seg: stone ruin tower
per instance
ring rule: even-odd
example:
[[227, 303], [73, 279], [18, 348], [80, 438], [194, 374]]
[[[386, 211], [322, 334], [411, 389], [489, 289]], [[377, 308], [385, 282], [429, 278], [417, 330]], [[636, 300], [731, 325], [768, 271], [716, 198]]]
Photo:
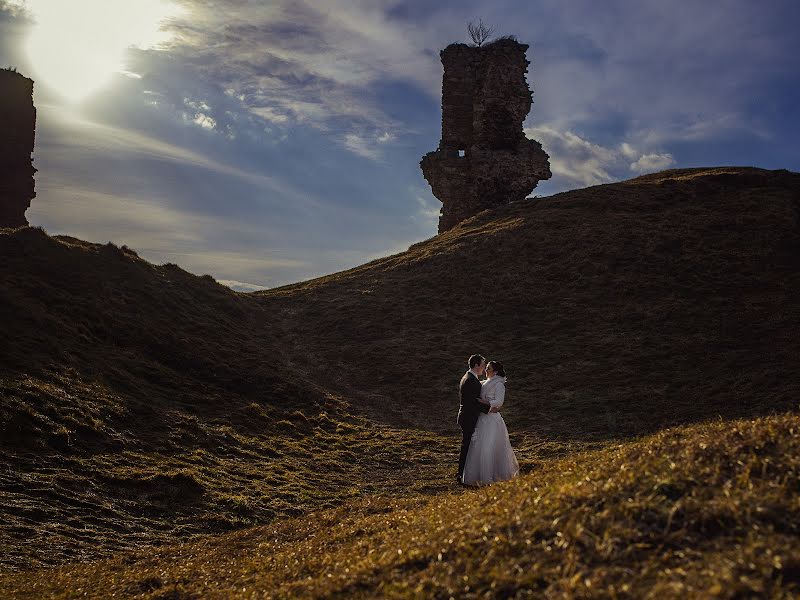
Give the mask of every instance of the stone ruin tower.
[[33, 81], [12, 69], [0, 69], [0, 227], [19, 227], [28, 225], [25, 213], [35, 195], [34, 174], [36, 170], [32, 165], [32, 154], [34, 147], [36, 112], [33, 102]]
[[539, 181], [551, 178], [549, 158], [537, 141], [525, 138], [523, 122], [532, 105], [532, 95], [525, 78], [529, 62], [526, 58], [527, 45], [510, 38], [502, 38], [481, 46], [471, 46], [461, 43], [451, 44], [440, 52], [444, 70], [442, 89], [442, 136], [438, 149], [425, 155], [420, 163], [425, 178], [431, 186], [433, 193], [443, 204], [439, 224], [439, 233], [449, 230], [463, 220], [484, 210], [526, 198]]

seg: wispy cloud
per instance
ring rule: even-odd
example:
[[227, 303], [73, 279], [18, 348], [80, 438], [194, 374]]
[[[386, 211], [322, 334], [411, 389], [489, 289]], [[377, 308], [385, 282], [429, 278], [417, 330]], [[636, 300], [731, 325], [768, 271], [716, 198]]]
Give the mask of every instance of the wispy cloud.
[[[386, 79], [402, 80], [431, 92], [440, 86], [438, 58], [424, 51], [421, 27], [389, 19], [386, 5], [374, 2], [335, 0], [323, 4], [293, 0], [282, 0], [262, 5], [228, 0], [211, 4], [198, 0], [185, 0], [188, 18], [167, 25], [174, 38], [169, 49], [170, 61], [177, 60], [206, 81], [222, 87], [231, 96], [239, 99], [245, 109], [274, 126], [286, 128], [300, 123], [327, 132], [336, 133], [344, 148], [362, 157], [374, 159], [381, 155], [373, 140], [389, 141], [407, 126], [381, 109], [373, 87]], [[138, 54], [138, 68], [145, 70], [162, 56], [154, 51]]]
[[[782, 13], [798, 11], [787, 2], [772, 4], [769, 11], [744, 0], [729, 0], [714, 6], [682, 0], [669, 3], [650, 1], [637, 3], [635, 7], [618, 0], [599, 4], [585, 0], [566, 3], [549, 2], [531, 37], [534, 42], [535, 79], [541, 119], [571, 129], [604, 120], [610, 125], [624, 126], [628, 136], [651, 129], [662, 130], [665, 137], [682, 135], [687, 128], [724, 118], [726, 127], [759, 128], [753, 119], [752, 101], [769, 88], [768, 81], [778, 73], [798, 65], [797, 57], [785, 53], [790, 31], [781, 23]], [[706, 128], [704, 132], [712, 136], [715, 128]]]
[[91, 241], [100, 242], [112, 241], [132, 247], [144, 258], [158, 264], [173, 262], [196, 274], [215, 274], [224, 273], [244, 277], [258, 274], [264, 286], [285, 279], [286, 273], [313, 268], [311, 263], [294, 256], [292, 250], [276, 251], [268, 247], [237, 243], [236, 239], [255, 239], [260, 233], [257, 228], [250, 228], [237, 221], [226, 221], [217, 217], [206, 217], [169, 207], [160, 199], [95, 192], [81, 188], [71, 188], [57, 182], [57, 190], [51, 190], [44, 184], [42, 192], [45, 197], [58, 198], [58, 202], [34, 204], [28, 215], [52, 234], [65, 233]]
[[[722, 12], [685, 3], [691, 23], [679, 12], [648, 1], [634, 7], [616, 1], [602, 7], [581, 1], [568, 5], [545, 2], [534, 11], [509, 3], [482, 10], [502, 30], [515, 31], [527, 15], [533, 24], [524, 40], [531, 43], [531, 79], [537, 100], [527, 124], [532, 128], [553, 129], [542, 133], [554, 148], [564, 148], [565, 156], [551, 151], [557, 170], [576, 186], [613, 180], [620, 172], [619, 146], [624, 140], [646, 149], [626, 164], [626, 172], [641, 172], [678, 163], [680, 157], [666, 147], [675, 142], [711, 140], [736, 128], [742, 135], [769, 136], [768, 130], [750, 115], [746, 89], [770, 74], [762, 65], [784, 61], [781, 42], [751, 32], [771, 26], [762, 14], [741, 1], [728, 1], [730, 10]], [[396, 137], [414, 126], [390, 117], [373, 90], [386, 80], [405, 80], [437, 99], [441, 83], [437, 49], [464, 34], [459, 31], [476, 7], [443, 5], [420, 20], [406, 2], [334, 1], [324, 4], [280, 1], [258, 9], [234, 1], [215, 5], [190, 1], [193, 25], [179, 24], [172, 56], [180, 56], [211, 80], [219, 81], [255, 115], [282, 129], [301, 123], [332, 134], [347, 151], [376, 162], [386, 155], [379, 142]], [[747, 45], [730, 44], [730, 35], [750, 40]], [[737, 69], [723, 68], [734, 60]]]
[[233, 280], [217, 280], [217, 282], [233, 289], [240, 292], [251, 292], [269, 289], [268, 287], [250, 283], [237, 281]]
[[561, 132], [546, 126], [542, 126], [526, 129], [526, 135], [531, 138], [539, 140], [550, 156], [551, 169], [555, 177], [561, 177], [571, 186], [577, 185], [582, 186], [594, 185], [611, 181], [614, 177], [608, 172], [618, 159], [617, 154], [614, 150], [592, 143], [569, 131]]
[[[302, 154], [287, 157], [290, 168], [304, 167], [320, 178], [318, 190], [303, 190], [277, 177], [217, 160], [211, 155], [166, 142], [144, 132], [99, 123], [48, 105], [41, 106], [37, 134], [37, 198], [28, 212], [28, 219], [54, 233], [66, 233], [94, 241], [113, 241], [129, 245], [153, 262], [175, 262], [197, 274], [209, 273], [222, 279], [271, 286], [335, 271], [387, 253], [418, 238], [416, 228], [397, 223], [388, 232], [382, 221], [386, 210], [377, 200], [368, 206], [348, 180], [340, 160], [329, 165], [324, 146], [316, 157], [301, 141]], [[378, 173], [361, 175], [369, 198], [379, 186], [377, 177], [388, 178]], [[401, 214], [405, 208], [392, 204], [392, 195], [376, 198]], [[350, 189], [349, 205], [339, 199], [341, 188]], [[187, 130], [192, 139], [205, 140], [204, 132]], [[281, 157], [288, 149], [276, 149], [274, 156]], [[316, 187], [312, 176], [303, 183]], [[236, 149], [241, 142], [234, 141], [230, 147]]]
[[409, 191], [418, 205], [416, 211], [411, 214], [410, 219], [417, 220], [428, 223], [433, 227], [438, 227], [438, 221], [441, 211], [441, 203], [430, 195], [426, 189], [412, 186]]
[[543, 189], [549, 188], [550, 192], [601, 184], [625, 178], [633, 172], [639, 174], [663, 169], [675, 164], [675, 159], [668, 152], [642, 152], [626, 141], [616, 147], [608, 147], [593, 143], [570, 131], [562, 132], [548, 126], [526, 128], [526, 135], [541, 141], [545, 150], [550, 154], [551, 169], [553, 173], [553, 179], [542, 184]]
[[[48, 117], [58, 121], [61, 126], [80, 131], [84, 140], [90, 138], [92, 142], [90, 148], [93, 153], [122, 153], [134, 157], [138, 156], [183, 164], [242, 179], [291, 197], [295, 197], [306, 202], [311, 201], [307, 195], [299, 196], [296, 190], [276, 178], [259, 172], [245, 170], [237, 166], [220, 162], [185, 147], [170, 143], [132, 129], [126, 129], [92, 121], [80, 115], [58, 107], [45, 105], [49, 113]], [[206, 128], [212, 127], [213, 119], [208, 123], [197, 123]]]
[[353, 133], [346, 133], [343, 138], [345, 147], [349, 150], [358, 155], [376, 161], [381, 160], [385, 154], [385, 145], [394, 140], [396, 136], [388, 132], [366, 136]]
[[676, 164], [676, 162], [672, 155], [668, 153], [659, 154], [655, 153], [641, 155], [636, 161], [630, 163], [630, 170], [639, 173], [646, 173], [665, 169]]

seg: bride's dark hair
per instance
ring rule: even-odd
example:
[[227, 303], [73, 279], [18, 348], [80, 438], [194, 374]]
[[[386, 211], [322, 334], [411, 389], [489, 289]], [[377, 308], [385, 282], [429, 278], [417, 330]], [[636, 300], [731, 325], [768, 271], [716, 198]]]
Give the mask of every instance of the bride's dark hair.
[[506, 375], [502, 363], [492, 360], [486, 366], [491, 366], [495, 373], [500, 376], [505, 377]]

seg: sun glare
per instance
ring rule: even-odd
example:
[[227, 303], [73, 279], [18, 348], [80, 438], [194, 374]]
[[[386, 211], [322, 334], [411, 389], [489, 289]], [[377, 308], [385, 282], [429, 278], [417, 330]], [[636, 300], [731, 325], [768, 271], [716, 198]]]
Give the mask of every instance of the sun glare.
[[25, 45], [35, 77], [70, 101], [86, 97], [106, 85], [114, 72], [126, 71], [125, 54], [129, 47], [151, 48], [168, 41], [169, 35], [160, 29], [164, 21], [179, 14], [180, 10], [173, 2], [162, 0], [28, 0], [22, 3], [32, 14], [36, 23]]

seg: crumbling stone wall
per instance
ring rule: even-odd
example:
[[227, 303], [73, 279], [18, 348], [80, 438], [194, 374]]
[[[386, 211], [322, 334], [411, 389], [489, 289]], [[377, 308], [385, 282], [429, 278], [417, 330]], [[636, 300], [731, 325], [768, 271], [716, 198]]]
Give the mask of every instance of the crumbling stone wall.
[[526, 58], [527, 45], [512, 39], [500, 39], [480, 47], [457, 43], [446, 47], [440, 54], [444, 69], [442, 92], [442, 136], [438, 149], [425, 155], [420, 164], [424, 176], [431, 186], [433, 193], [443, 204], [439, 225], [440, 233], [483, 210], [525, 198], [540, 181], [551, 177], [549, 158], [538, 142], [525, 138], [523, 123], [532, 105], [532, 95], [525, 78], [529, 62]]
[[13, 70], [0, 69], [0, 227], [18, 227], [28, 225], [25, 213], [35, 195], [34, 174], [36, 170], [32, 165], [32, 154], [34, 147], [36, 112], [33, 102], [33, 81]]

